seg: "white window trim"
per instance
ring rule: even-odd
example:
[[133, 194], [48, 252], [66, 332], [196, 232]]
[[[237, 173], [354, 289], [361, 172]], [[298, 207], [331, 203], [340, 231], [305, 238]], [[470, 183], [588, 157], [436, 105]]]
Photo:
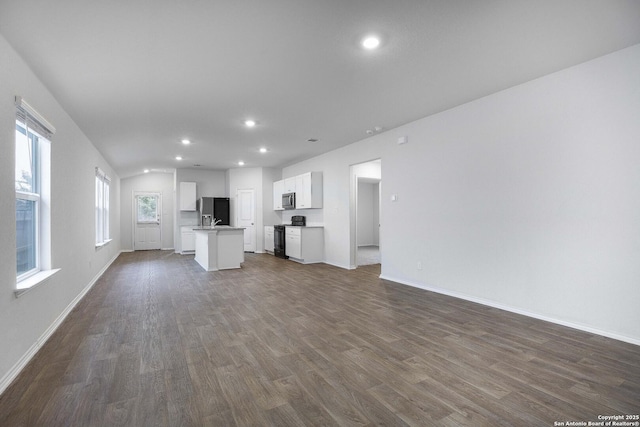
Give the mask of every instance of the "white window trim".
[[[96, 215], [98, 215], [98, 209], [100, 209], [99, 218], [96, 218], [96, 223], [95, 248], [98, 249], [106, 245], [113, 240], [110, 236], [111, 229], [109, 220], [111, 195], [110, 197], [111, 187], [111, 178], [97, 166], [95, 169], [96, 178], [100, 181], [102, 198], [100, 206], [96, 206]], [[100, 240], [98, 240], [98, 227], [101, 227]], [[109, 189], [109, 191], [105, 193], [105, 187]], [[96, 204], [98, 201], [96, 193]]]
[[[43, 217], [43, 203], [48, 205], [50, 196], [50, 184], [51, 138], [56, 132], [55, 127], [24, 100], [16, 95], [15, 100], [19, 121], [26, 126], [28, 133], [31, 124], [35, 126], [35, 133], [45, 133], [41, 135], [47, 142], [39, 141], [38, 149], [40, 158], [38, 176], [38, 194], [15, 191], [17, 199], [33, 200], [37, 202], [37, 210], [36, 214], [38, 218], [36, 236], [36, 268], [16, 277], [16, 288], [14, 292], [17, 298], [46, 281], [61, 269], [51, 269], [50, 211], [46, 211], [50, 216]], [[47, 179], [46, 185], [42, 180], [45, 175]]]
[[41, 270], [37, 273], [33, 274], [17, 283], [17, 288], [14, 292], [15, 297], [17, 298], [23, 295], [27, 292], [46, 282], [48, 279], [61, 270], [60, 268], [56, 269], [46, 270]]
[[110, 243], [113, 239], [110, 238], [105, 240], [101, 243], [96, 243], [95, 245], [96, 249], [105, 246]]

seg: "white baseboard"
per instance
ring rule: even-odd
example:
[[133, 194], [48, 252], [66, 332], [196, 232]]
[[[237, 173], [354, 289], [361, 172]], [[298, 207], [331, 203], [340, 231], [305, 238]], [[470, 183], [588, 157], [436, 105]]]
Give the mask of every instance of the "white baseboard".
[[322, 261], [323, 263], [334, 266], [340, 268], [348, 270], [354, 270], [355, 268], [356, 267], [350, 266], [346, 266], [341, 264], [333, 263], [326, 261]]
[[37, 340], [8, 372], [0, 380], [0, 395], [4, 392], [24, 368], [61, 324], [72, 310], [82, 299], [104, 273], [109, 266], [116, 260], [120, 253], [117, 253], [94, 277], [68, 305], [63, 311]]
[[635, 338], [592, 327], [587, 325], [571, 322], [544, 315], [519, 308], [498, 303], [494, 301], [484, 299], [452, 291], [415, 282], [408, 281], [380, 274], [382, 275], [378, 276], [382, 279], [449, 296], [488, 306], [530, 317], [575, 329], [625, 342], [636, 345], [640, 345], [640, 339]]

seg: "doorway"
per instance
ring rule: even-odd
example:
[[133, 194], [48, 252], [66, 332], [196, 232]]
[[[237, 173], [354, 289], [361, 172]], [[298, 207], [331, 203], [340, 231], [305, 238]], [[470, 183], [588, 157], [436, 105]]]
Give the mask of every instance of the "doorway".
[[351, 185], [350, 208], [350, 268], [354, 269], [361, 265], [382, 264], [382, 257], [381, 234], [382, 229], [381, 200], [381, 190], [382, 184], [381, 169], [382, 163], [380, 158], [350, 166]]
[[134, 195], [133, 207], [134, 235], [134, 250], [157, 250], [161, 249], [161, 209], [162, 199], [160, 193], [148, 193], [136, 192]]

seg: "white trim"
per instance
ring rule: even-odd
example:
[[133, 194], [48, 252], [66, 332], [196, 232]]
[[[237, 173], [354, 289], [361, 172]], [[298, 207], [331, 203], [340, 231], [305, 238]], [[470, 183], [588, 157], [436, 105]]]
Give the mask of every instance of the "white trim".
[[16, 199], [21, 199], [33, 201], [40, 201], [41, 197], [39, 193], [35, 193], [20, 191], [16, 190], [15, 192], [16, 196]]
[[56, 128], [43, 116], [39, 113], [29, 104], [20, 96], [15, 96], [15, 105], [23, 110], [27, 113], [48, 131], [52, 134], [56, 134]]
[[323, 263], [336, 267], [348, 270], [355, 270], [355, 267], [351, 266], [345, 266], [340, 264], [328, 262], [329, 261], [320, 261]]
[[0, 380], [0, 394], [3, 393], [50, 337], [65, 319], [71, 311], [92, 287], [117, 258], [121, 254], [118, 253], [103, 267], [91, 281], [72, 301], [27, 351], [9, 370]]
[[111, 209], [111, 180], [99, 167], [95, 167], [96, 184], [95, 189], [96, 194], [95, 205], [95, 247], [98, 248], [103, 246], [113, 239], [110, 237], [111, 231], [110, 217]]
[[17, 289], [13, 292], [17, 298], [23, 295], [27, 292], [46, 282], [46, 281], [56, 273], [62, 269], [58, 269], [46, 270], [41, 270], [36, 273], [29, 276], [17, 282]]
[[552, 323], [571, 328], [621, 341], [640, 346], [640, 339], [626, 336], [592, 327], [584, 324], [570, 322], [514, 307], [502, 304], [492, 301], [436, 287], [429, 286], [424, 284], [408, 281], [380, 274], [379, 278], [385, 280], [449, 296], [484, 305]]
[[96, 249], [100, 248], [107, 245], [109, 243], [114, 239], [108, 239], [100, 243], [96, 243], [95, 246]]

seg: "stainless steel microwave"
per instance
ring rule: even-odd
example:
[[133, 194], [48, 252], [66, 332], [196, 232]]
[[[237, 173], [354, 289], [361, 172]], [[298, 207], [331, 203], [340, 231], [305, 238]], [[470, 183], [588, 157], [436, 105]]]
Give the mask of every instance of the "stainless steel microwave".
[[295, 193], [284, 193], [282, 196], [282, 205], [283, 209], [287, 210], [291, 209], [295, 209], [296, 205], [295, 200]]

